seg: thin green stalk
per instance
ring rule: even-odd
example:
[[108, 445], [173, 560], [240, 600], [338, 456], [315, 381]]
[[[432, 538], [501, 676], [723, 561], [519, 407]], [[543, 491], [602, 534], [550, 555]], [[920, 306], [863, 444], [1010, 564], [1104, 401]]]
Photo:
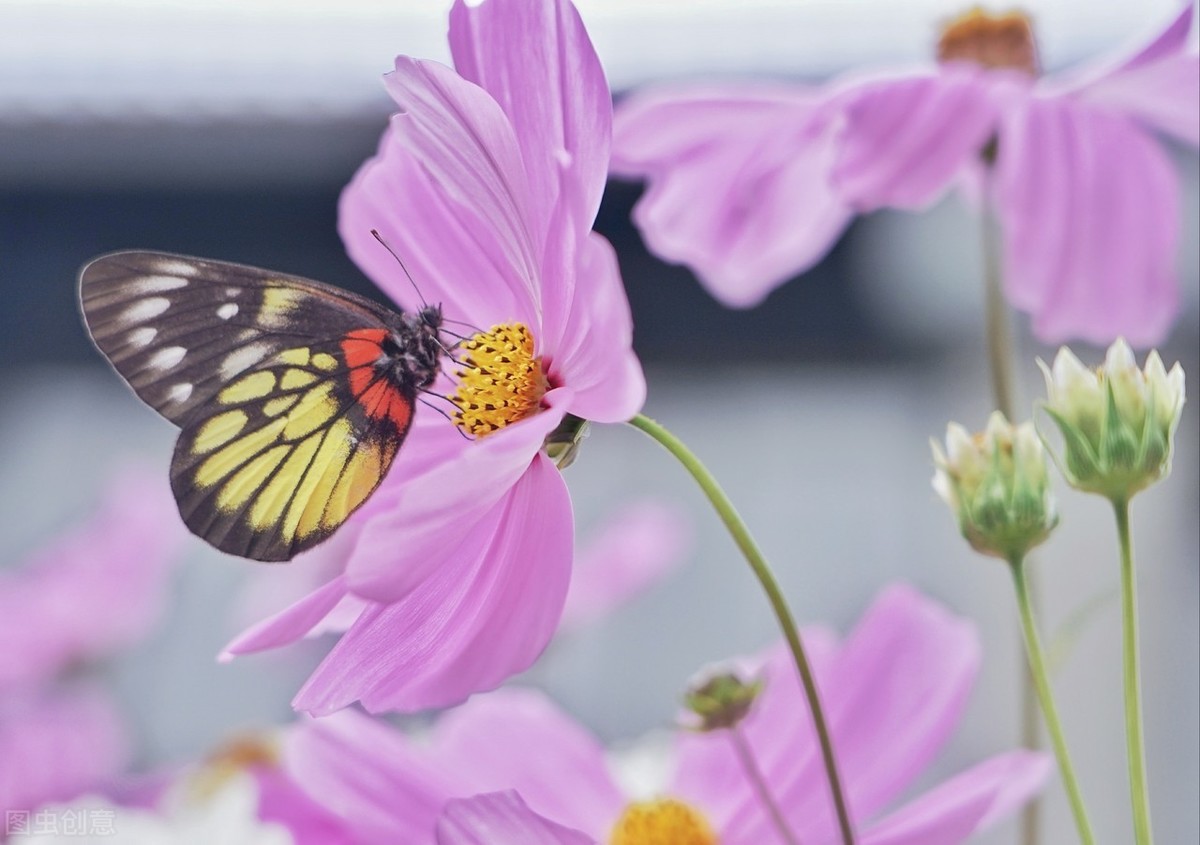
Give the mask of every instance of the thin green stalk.
[[800, 845], [800, 841], [792, 831], [774, 799], [769, 787], [758, 766], [751, 748], [739, 726], [734, 725], [729, 728], [731, 739], [739, 758], [761, 801], [786, 845]]
[[[985, 171], [983, 211], [980, 216], [982, 228], [981, 237], [984, 273], [986, 337], [994, 406], [1011, 422], [1016, 423], [1014, 416], [1016, 388], [1014, 370], [1015, 349], [1011, 332], [1008, 307], [1003, 295], [1001, 255], [998, 226], [990, 211], [990, 165]], [[1028, 670], [1023, 670], [1020, 676], [1019, 688], [1020, 704], [1020, 733], [1022, 745], [1031, 749], [1040, 747], [1041, 741], [1038, 729], [1039, 718], [1034, 682]], [[1036, 845], [1040, 840], [1040, 801], [1036, 799], [1027, 803], [1022, 815], [1022, 845]], [[1038, 604], [1036, 584], [1030, 582], [1027, 586], [1030, 604], [1036, 608]]]
[[797, 667], [816, 731], [844, 845], [852, 845], [856, 842], [832, 743], [811, 666], [799, 636], [795, 621], [769, 566], [732, 503], [709, 471], [685, 445], [660, 424], [640, 413], [628, 422], [655, 440], [674, 456], [694, 478], [709, 500], [753, 571], [764, 591], [781, 628]]
[[1126, 731], [1128, 763], [1136, 845], [1152, 845], [1148, 782], [1146, 771], [1138, 648], [1138, 628], [1136, 586], [1129, 519], [1129, 505], [1126, 499], [1113, 499], [1113, 505], [1120, 543], [1121, 565], [1123, 639], [1123, 663]]
[[1031, 675], [1039, 698], [1063, 783], [1067, 794], [1081, 843], [1085, 845], [1094, 845], [1095, 839], [1089, 822], [1074, 768], [1071, 762], [1051, 688], [1040, 639], [1028, 590], [1024, 560], [1019, 558], [1010, 562], [1014, 580]]

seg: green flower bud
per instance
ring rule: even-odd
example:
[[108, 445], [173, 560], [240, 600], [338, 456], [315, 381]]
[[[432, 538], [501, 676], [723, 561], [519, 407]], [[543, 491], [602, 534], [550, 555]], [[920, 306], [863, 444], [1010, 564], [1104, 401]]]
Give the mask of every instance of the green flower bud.
[[934, 440], [931, 444], [936, 470], [932, 482], [934, 488], [956, 514], [962, 534], [976, 551], [1010, 561], [1021, 560], [1028, 551], [1045, 540], [1059, 521], [1049, 486], [1046, 459], [1042, 444], [1030, 422], [1013, 427], [1000, 411], [991, 415], [985, 432], [972, 436], [960, 425], [952, 423], [948, 425], [945, 453]]
[[748, 713], [763, 687], [763, 682], [760, 677], [750, 681], [743, 680], [737, 673], [730, 671], [721, 671], [693, 684], [685, 694], [684, 701], [687, 708], [699, 718], [699, 722], [688, 727], [703, 732], [735, 727]]
[[1063, 435], [1064, 453], [1060, 466], [1072, 487], [1122, 501], [1169, 474], [1174, 435], [1184, 403], [1184, 372], [1177, 362], [1168, 374], [1157, 351], [1150, 352], [1143, 370], [1138, 370], [1131, 348], [1120, 338], [1108, 349], [1103, 366], [1094, 371], [1087, 369], [1065, 346], [1058, 351], [1052, 370], [1039, 360], [1047, 385], [1048, 400], [1043, 406]]

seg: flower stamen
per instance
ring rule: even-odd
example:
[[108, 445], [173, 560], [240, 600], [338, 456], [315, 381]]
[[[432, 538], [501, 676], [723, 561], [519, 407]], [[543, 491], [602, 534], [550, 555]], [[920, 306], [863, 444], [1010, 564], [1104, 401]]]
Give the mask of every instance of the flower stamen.
[[633, 803], [627, 807], [615, 826], [609, 840], [610, 845], [658, 845], [665, 842], [674, 845], [718, 845], [718, 839], [708, 821], [698, 810], [679, 800], [667, 798]]
[[937, 56], [939, 61], [968, 61], [990, 69], [1015, 69], [1037, 77], [1039, 65], [1036, 44], [1030, 19], [1018, 10], [1000, 14], [991, 14], [980, 7], [975, 7], [945, 25], [938, 43]]
[[448, 400], [458, 408], [453, 414], [454, 423], [465, 432], [476, 437], [482, 437], [536, 413], [549, 385], [543, 370], [541, 359], [535, 356], [533, 338], [526, 325], [515, 323], [494, 325], [489, 331], [475, 334], [459, 346], [463, 353], [456, 375], [460, 382], [457, 390]]

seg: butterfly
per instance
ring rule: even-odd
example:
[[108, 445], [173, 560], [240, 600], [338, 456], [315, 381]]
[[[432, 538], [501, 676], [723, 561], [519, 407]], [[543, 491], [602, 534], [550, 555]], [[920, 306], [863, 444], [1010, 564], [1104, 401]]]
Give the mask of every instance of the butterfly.
[[437, 378], [442, 355], [448, 351], [441, 341], [442, 307], [426, 305], [414, 313], [399, 313], [336, 287], [290, 275], [227, 262], [149, 251], [123, 251], [100, 256], [82, 268], [78, 282], [83, 317], [95, 344], [135, 394], [181, 429], [170, 466], [171, 486], [184, 522], [192, 532], [223, 552], [262, 561], [285, 561], [330, 537], [379, 486], [410, 429], [417, 399]]

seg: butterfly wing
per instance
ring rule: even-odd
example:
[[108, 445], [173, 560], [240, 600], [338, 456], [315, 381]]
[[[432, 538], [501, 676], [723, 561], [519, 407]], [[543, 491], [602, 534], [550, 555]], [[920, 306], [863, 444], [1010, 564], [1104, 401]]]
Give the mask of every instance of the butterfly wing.
[[410, 426], [416, 389], [375, 366], [389, 332], [387, 309], [322, 283], [240, 265], [152, 252], [123, 252], [97, 258], [80, 275], [83, 314], [96, 344], [139, 396], [182, 429], [171, 466], [171, 484], [184, 521], [193, 532], [222, 551], [259, 560], [286, 560], [329, 537], [380, 484]]

